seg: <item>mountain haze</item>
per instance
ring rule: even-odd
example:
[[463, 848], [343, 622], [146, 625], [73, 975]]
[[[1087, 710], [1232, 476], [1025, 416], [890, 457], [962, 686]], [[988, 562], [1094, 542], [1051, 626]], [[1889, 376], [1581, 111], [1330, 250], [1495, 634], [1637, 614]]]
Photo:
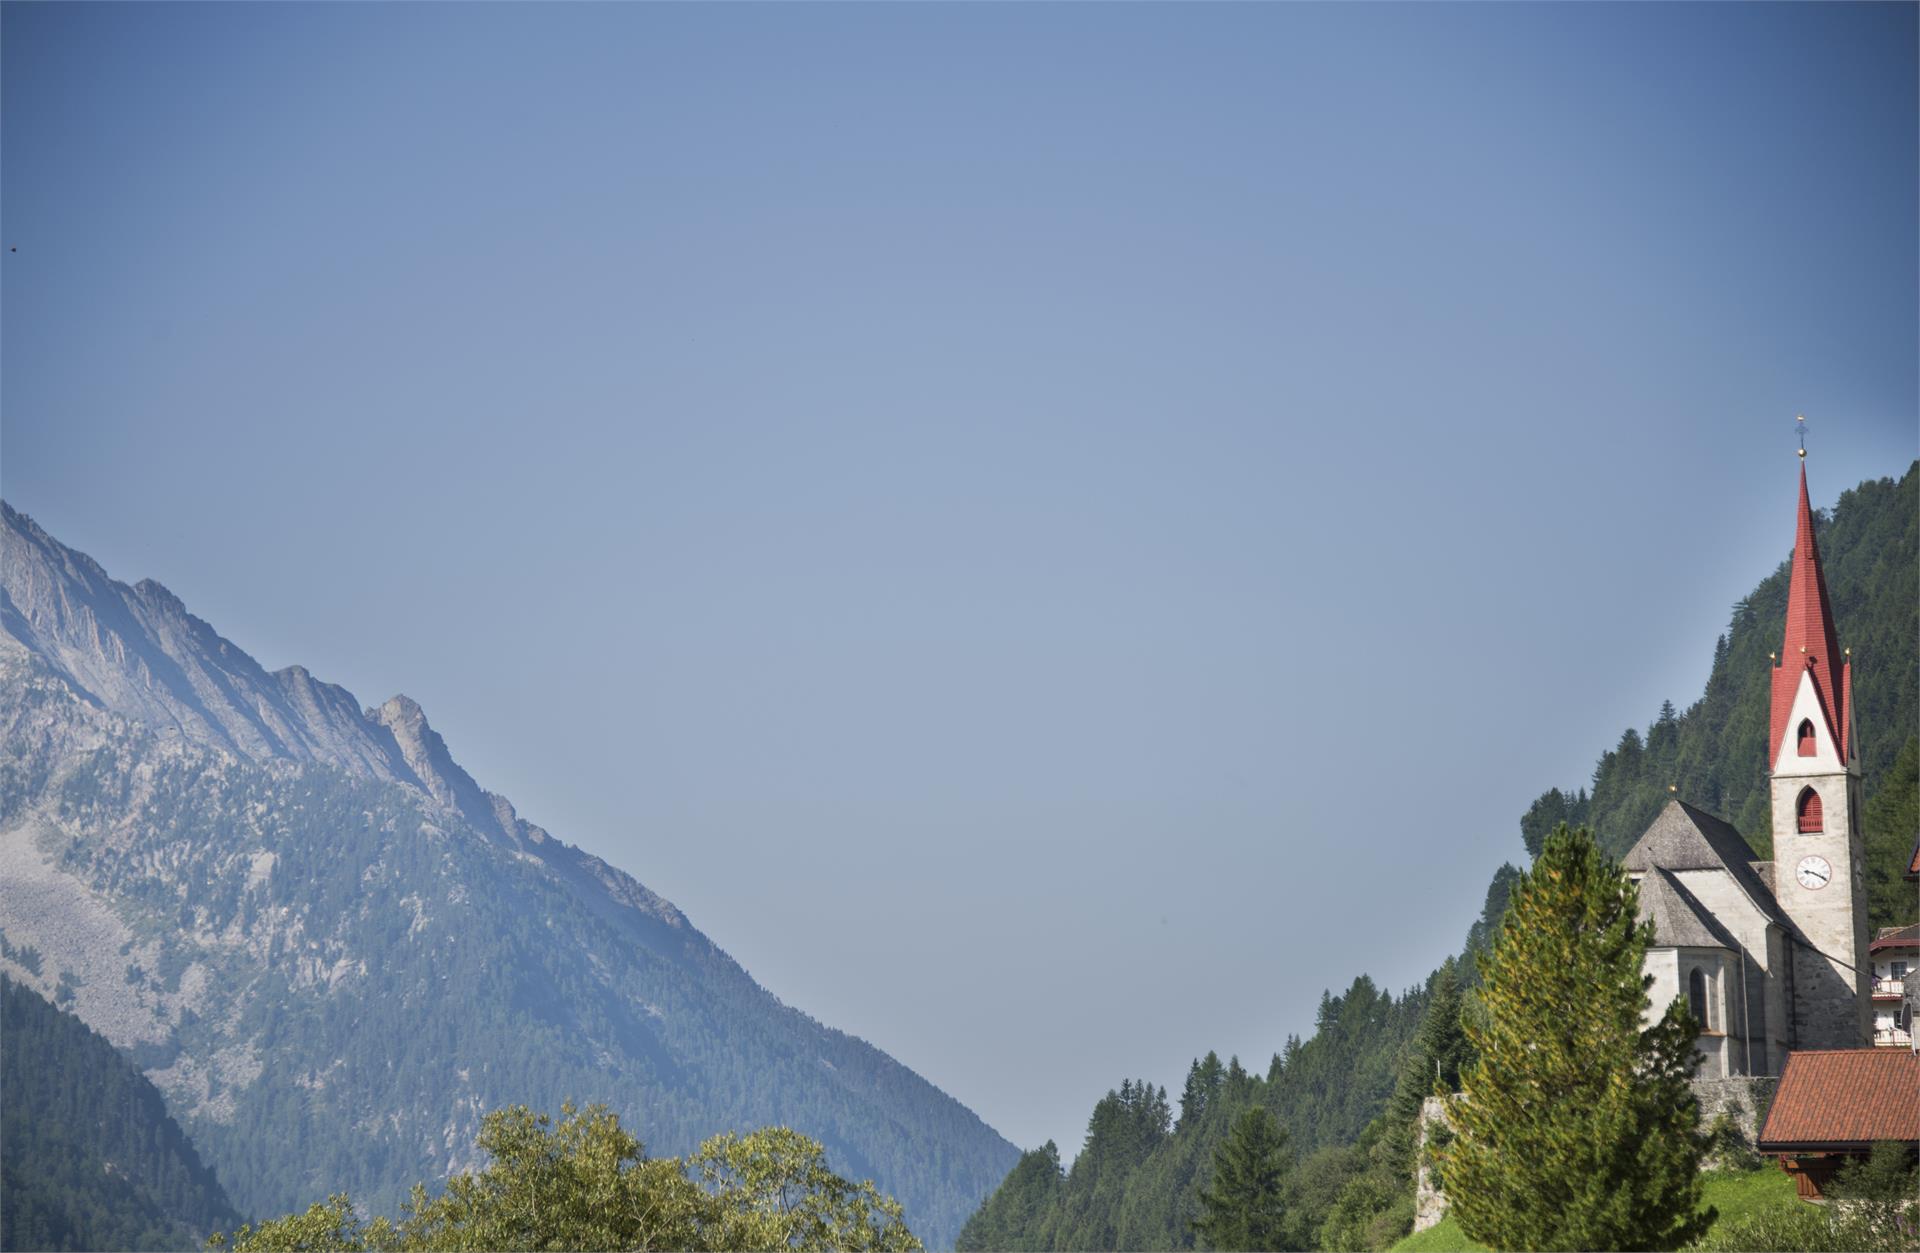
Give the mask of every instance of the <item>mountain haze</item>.
[[655, 1153], [680, 1153], [716, 1131], [783, 1122], [821, 1140], [840, 1174], [871, 1178], [902, 1201], [915, 1231], [939, 1247], [1013, 1164], [1018, 1152], [964, 1107], [879, 1050], [780, 1003], [666, 901], [620, 870], [549, 835], [463, 771], [415, 701], [399, 695], [374, 708], [295, 666], [270, 673], [156, 583], [121, 584], [7, 505], [0, 511], [0, 969], [66, 1006], [137, 1059], [244, 1211], [283, 1213], [345, 1188], [378, 1211], [392, 1211], [407, 1185], [467, 1165], [481, 1113], [507, 1103], [607, 1102]]

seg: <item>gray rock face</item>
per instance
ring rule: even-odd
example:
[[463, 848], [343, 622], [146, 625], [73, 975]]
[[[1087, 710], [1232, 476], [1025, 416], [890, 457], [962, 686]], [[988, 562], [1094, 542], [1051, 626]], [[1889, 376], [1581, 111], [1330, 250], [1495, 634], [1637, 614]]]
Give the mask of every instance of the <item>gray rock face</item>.
[[376, 1211], [392, 1211], [410, 1183], [469, 1166], [480, 1114], [506, 1104], [607, 1101], [656, 1153], [683, 1153], [708, 1134], [784, 1122], [823, 1141], [836, 1168], [893, 1192], [931, 1248], [948, 1241], [1019, 1154], [968, 1110], [884, 1053], [779, 1003], [670, 904], [625, 873], [547, 834], [462, 769], [416, 702], [399, 695], [372, 709], [296, 665], [270, 674], [155, 582], [126, 585], [0, 503], [0, 970], [64, 1004], [137, 1059], [245, 1211], [285, 1213], [342, 1188]]
[[638, 909], [675, 926], [685, 921], [676, 908], [601, 860], [561, 842], [519, 817], [508, 799], [486, 791], [457, 763], [417, 702], [401, 693], [364, 711], [349, 690], [317, 679], [299, 664], [272, 673], [187, 610], [182, 600], [153, 579], [129, 586], [112, 579], [92, 558], [62, 545], [25, 515], [0, 501], [0, 633], [45, 663], [103, 709], [154, 729], [254, 760], [325, 764], [357, 777], [405, 785], [465, 820], [476, 831], [550, 864], [576, 886], [591, 890], [592, 904]]
[[103, 708], [163, 731], [174, 730], [195, 742], [235, 752], [250, 759], [325, 763], [364, 777], [417, 784], [389, 732], [363, 713], [346, 689], [317, 681], [298, 665], [272, 674], [186, 609], [181, 600], [157, 582], [146, 579], [130, 587], [112, 579], [93, 560], [58, 543], [29, 518], [0, 501], [0, 625], [14, 641], [68, 679]]
[[467, 772], [454, 761], [441, 736], [429, 725], [421, 707], [408, 696], [396, 695], [380, 706], [366, 711], [366, 719], [382, 730], [418, 786], [442, 806], [454, 810], [482, 830], [498, 830], [512, 839], [510, 829], [502, 825], [495, 797], [483, 791]]

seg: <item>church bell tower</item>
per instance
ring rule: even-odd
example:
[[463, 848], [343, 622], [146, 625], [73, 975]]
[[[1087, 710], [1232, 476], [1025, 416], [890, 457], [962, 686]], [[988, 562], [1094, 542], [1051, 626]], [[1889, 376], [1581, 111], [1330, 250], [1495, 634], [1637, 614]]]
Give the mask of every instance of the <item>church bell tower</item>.
[[1815, 538], [1802, 448], [1796, 539], [1792, 558], [1784, 642], [1772, 669], [1770, 740], [1774, 892], [1779, 905], [1799, 930], [1801, 942], [1791, 942], [1791, 1016], [1794, 1048], [1858, 1048], [1870, 1042], [1871, 1014], [1863, 844], [1858, 822], [1862, 807], [1850, 655], [1839, 649]]

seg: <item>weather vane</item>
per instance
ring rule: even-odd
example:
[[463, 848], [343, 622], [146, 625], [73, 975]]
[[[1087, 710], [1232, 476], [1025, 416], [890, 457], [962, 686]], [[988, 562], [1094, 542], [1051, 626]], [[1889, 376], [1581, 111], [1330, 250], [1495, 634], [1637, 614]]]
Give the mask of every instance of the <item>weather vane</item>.
[[1806, 420], [1804, 415], [1796, 415], [1796, 429], [1799, 440], [1799, 457], [1804, 460], [1806, 453], [1805, 443], [1806, 433]]

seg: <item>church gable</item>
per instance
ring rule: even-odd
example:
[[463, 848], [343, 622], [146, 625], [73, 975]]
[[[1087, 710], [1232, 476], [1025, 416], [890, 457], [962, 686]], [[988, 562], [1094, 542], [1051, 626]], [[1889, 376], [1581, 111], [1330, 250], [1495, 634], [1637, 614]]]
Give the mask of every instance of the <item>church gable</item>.
[[1753, 850], [1734, 827], [1679, 800], [1670, 801], [1623, 859], [1623, 868], [1635, 876], [1650, 876], [1652, 871], [1723, 871], [1758, 913], [1768, 922], [1784, 924], [1772, 892], [1753, 870]]

